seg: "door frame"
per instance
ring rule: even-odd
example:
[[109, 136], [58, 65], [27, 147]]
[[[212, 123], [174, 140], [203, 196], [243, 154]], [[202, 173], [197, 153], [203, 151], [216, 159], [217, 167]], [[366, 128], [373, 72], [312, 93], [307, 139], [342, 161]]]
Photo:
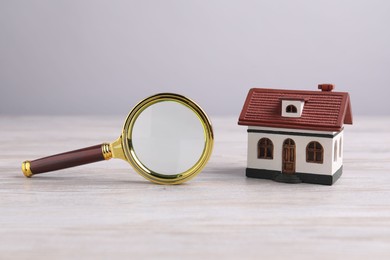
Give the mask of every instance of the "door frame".
[[290, 138], [288, 138], [284, 140], [282, 148], [282, 173], [287, 174], [295, 174], [296, 162], [296, 145], [294, 140]]

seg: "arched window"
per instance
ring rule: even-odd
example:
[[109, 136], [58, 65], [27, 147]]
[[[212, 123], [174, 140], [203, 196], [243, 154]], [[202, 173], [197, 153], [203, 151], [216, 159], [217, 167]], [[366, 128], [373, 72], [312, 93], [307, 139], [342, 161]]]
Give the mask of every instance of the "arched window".
[[258, 158], [261, 159], [273, 159], [273, 144], [271, 140], [267, 138], [263, 138], [258, 141]]
[[338, 153], [337, 144], [338, 141], [336, 139], [334, 146], [334, 161], [336, 162], [338, 157]]
[[323, 156], [324, 150], [322, 146], [319, 142], [313, 141], [308, 144], [306, 150], [306, 161], [310, 163], [318, 163], [322, 164], [323, 162]]
[[288, 105], [286, 108], [286, 113], [297, 113], [297, 109], [296, 106], [292, 105]]

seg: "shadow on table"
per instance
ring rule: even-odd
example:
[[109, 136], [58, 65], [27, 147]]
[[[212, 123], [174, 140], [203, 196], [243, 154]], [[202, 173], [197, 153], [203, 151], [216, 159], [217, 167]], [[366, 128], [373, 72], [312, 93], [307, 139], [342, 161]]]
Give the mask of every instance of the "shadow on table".
[[22, 175], [17, 175], [10, 177], [13, 179], [24, 180], [24, 183], [39, 184], [47, 184], [54, 185], [52, 184], [65, 185], [105, 185], [105, 186], [113, 184], [117, 185], [118, 183], [123, 184], [147, 184], [152, 183], [135, 173], [131, 174], [122, 174], [118, 175], [116, 174], [108, 173], [103, 176], [102, 174], [98, 174], [94, 175], [92, 172], [91, 174], [85, 173], [76, 175], [74, 174], [60, 173], [59, 172], [57, 176], [55, 172], [47, 174], [36, 175], [31, 178], [27, 178]]
[[222, 166], [220, 167], [211, 167], [205, 170], [206, 171], [202, 174], [208, 174], [217, 176], [226, 177], [235, 177], [237, 176], [241, 178], [241, 177], [245, 177], [245, 168], [241, 167], [233, 166], [235, 167]]
[[[84, 185], [93, 186], [102, 186], [106, 187], [114, 184], [116, 187], [124, 185], [128, 186], [131, 185], [140, 185], [151, 184], [151, 182], [145, 179], [134, 171], [124, 172], [122, 171], [118, 172], [112, 171], [104, 173], [100, 172], [93, 171], [95, 170], [79, 172], [68, 169], [67, 170], [36, 175], [30, 178], [27, 178], [21, 174], [17, 173], [8, 177], [16, 182], [23, 181], [23, 185], [34, 186], [46, 185], [51, 186], [55, 185], [58, 186], [86, 186]], [[231, 167], [227, 166], [213, 166], [211, 167], [206, 167], [203, 172], [201, 172], [199, 176], [204, 176], [216, 178], [223, 180], [227, 177], [230, 178], [245, 178], [245, 168], [235, 166]]]

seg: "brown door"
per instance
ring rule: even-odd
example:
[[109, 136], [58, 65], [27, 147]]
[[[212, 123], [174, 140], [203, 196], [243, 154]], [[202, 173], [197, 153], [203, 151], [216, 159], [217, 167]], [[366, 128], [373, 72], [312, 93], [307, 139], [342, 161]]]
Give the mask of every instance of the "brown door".
[[295, 158], [296, 160], [295, 153], [295, 142], [291, 139], [286, 139], [283, 144], [283, 149], [282, 168], [282, 172], [286, 174], [294, 174], [295, 172]]

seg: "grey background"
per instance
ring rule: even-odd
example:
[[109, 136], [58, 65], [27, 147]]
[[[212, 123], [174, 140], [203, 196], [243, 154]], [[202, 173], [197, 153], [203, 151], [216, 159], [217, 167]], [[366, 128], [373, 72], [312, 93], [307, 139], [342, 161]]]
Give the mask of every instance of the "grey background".
[[56, 114], [116, 114], [125, 115], [140, 100], [155, 93], [168, 91], [184, 94], [195, 100], [211, 115], [238, 115], [249, 88], [258, 87], [301, 89], [316, 89], [318, 83], [334, 83], [337, 91], [350, 91], [354, 115], [389, 114], [388, 103], [390, 80], [390, 1], [369, 0], [283, 1], [217, 1], [213, 0], [201, 1], [64, 1], [42, 0], [32, 1], [0, 0], [0, 115]]

